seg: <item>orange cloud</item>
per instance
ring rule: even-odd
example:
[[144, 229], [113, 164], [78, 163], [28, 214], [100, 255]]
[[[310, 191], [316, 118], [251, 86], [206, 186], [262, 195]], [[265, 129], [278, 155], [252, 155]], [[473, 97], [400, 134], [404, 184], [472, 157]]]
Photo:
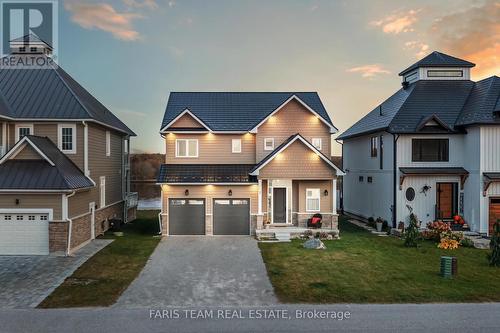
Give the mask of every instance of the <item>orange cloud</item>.
[[132, 23], [134, 20], [142, 17], [141, 15], [133, 13], [118, 13], [111, 5], [103, 3], [95, 4], [86, 3], [82, 1], [67, 1], [64, 8], [72, 13], [71, 20], [86, 29], [99, 29], [110, 33], [116, 38], [126, 41], [134, 41], [140, 38], [140, 34], [134, 29]]
[[499, 75], [500, 71], [500, 3], [490, 0], [480, 6], [473, 6], [465, 10], [438, 18], [432, 26], [429, 32], [429, 37], [433, 39], [435, 44], [443, 51], [475, 63], [476, 65], [472, 72], [475, 78], [482, 78], [493, 75]]
[[380, 20], [370, 22], [372, 26], [381, 27], [383, 32], [389, 34], [398, 34], [403, 32], [407, 32], [414, 31], [413, 26], [418, 20], [417, 14], [421, 10], [411, 10], [407, 12], [397, 12], [386, 17]]
[[416, 56], [416, 57], [421, 58], [428, 54], [429, 46], [429, 45], [419, 41], [410, 41], [405, 43], [405, 48], [410, 50], [414, 50], [417, 51]]
[[365, 78], [373, 78], [380, 74], [390, 74], [391, 72], [383, 68], [381, 65], [377, 64], [369, 64], [371, 65], [367, 65], [355, 67], [348, 69], [347, 68], [347, 72], [354, 73], [361, 73], [361, 76]]

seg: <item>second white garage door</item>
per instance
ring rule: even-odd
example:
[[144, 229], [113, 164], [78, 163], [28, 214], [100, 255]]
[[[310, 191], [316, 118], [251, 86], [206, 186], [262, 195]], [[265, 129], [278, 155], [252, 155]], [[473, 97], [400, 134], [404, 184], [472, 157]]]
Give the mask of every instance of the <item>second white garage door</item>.
[[48, 214], [32, 213], [25, 214], [12, 212], [14, 213], [0, 213], [0, 255], [45, 255], [49, 254], [49, 235]]

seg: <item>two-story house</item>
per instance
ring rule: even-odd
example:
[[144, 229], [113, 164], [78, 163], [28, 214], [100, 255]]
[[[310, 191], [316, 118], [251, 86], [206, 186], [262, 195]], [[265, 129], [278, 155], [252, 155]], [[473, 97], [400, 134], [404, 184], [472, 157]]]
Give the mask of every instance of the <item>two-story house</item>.
[[[129, 139], [134, 133], [60, 67], [54, 64], [40, 68], [18, 67], [0, 68], [0, 255], [69, 254], [86, 244], [109, 227], [109, 220], [113, 218], [129, 221], [135, 218], [135, 201], [129, 192]], [[9, 57], [51, 57], [51, 48], [32, 36], [19, 45]]]
[[434, 52], [401, 72], [403, 87], [337, 138], [343, 140], [344, 194], [344, 208], [346, 212], [363, 217], [381, 217], [392, 222], [394, 228], [400, 222], [406, 222], [411, 209], [424, 224], [436, 220], [451, 220], [456, 213], [462, 216], [473, 231], [488, 234], [500, 213], [500, 77], [494, 76], [476, 82], [470, 81], [470, 71], [474, 64], [439, 52]]
[[269, 92], [179, 92], [170, 94], [161, 130], [166, 146], [166, 162], [161, 168], [158, 181], [162, 189], [161, 227], [163, 235], [249, 235], [269, 224], [275, 226], [305, 226], [307, 219], [316, 213], [322, 214], [324, 225], [337, 230], [336, 189], [337, 176], [343, 173], [331, 161], [331, 135], [337, 132], [317, 93]]

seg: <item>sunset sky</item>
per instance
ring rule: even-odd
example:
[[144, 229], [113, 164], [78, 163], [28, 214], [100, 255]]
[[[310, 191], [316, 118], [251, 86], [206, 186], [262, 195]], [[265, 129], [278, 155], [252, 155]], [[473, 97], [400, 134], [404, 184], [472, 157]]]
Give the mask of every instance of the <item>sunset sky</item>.
[[430, 52], [437, 50], [478, 64], [472, 71], [474, 80], [500, 74], [500, 2], [460, 0], [446, 1], [306, 1], [281, 0], [254, 1], [122, 0], [60, 0], [59, 21], [59, 64], [140, 135], [133, 142], [134, 152], [164, 152], [164, 145], [158, 134], [169, 91], [318, 91], [334, 123], [342, 132], [400, 87], [399, 71]]

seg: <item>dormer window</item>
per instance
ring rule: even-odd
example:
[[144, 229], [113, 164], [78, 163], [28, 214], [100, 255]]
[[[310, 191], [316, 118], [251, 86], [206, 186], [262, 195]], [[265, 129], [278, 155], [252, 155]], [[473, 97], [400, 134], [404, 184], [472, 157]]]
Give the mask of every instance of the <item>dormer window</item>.
[[463, 71], [461, 70], [427, 70], [427, 76], [430, 77], [463, 77]]

